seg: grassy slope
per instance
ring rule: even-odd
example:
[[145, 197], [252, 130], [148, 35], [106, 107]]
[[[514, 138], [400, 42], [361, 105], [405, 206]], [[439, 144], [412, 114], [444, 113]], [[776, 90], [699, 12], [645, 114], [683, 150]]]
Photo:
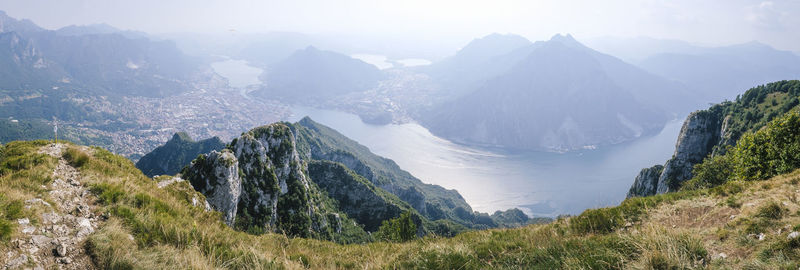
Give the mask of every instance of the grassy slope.
[[[562, 219], [547, 225], [535, 225], [514, 229], [500, 229], [466, 232], [452, 238], [427, 238], [405, 243], [375, 243], [356, 245], [340, 245], [325, 241], [294, 238], [273, 234], [255, 236], [232, 230], [223, 224], [218, 213], [204, 211], [202, 207], [191, 205], [192, 198], [203, 198], [184, 182], [176, 183], [162, 189], [156, 188], [156, 182], [145, 176], [128, 160], [98, 148], [74, 147], [86, 155], [81, 162], [74, 162], [109, 217], [91, 238], [86, 246], [100, 267], [107, 268], [192, 268], [367, 268], [402, 267], [468, 269], [483, 268], [595, 268], [703, 267], [739, 269], [751, 266], [757, 268], [798, 267], [798, 241], [787, 241], [786, 236], [800, 221], [797, 194], [800, 187], [800, 171], [761, 182], [732, 182], [713, 189], [681, 192], [628, 200], [618, 207], [589, 211], [578, 217]], [[39, 155], [35, 150], [45, 142], [15, 142], [3, 147], [0, 182], [0, 210], [3, 226], [9, 225], [9, 230], [0, 243], [0, 253], [11, 246], [9, 239], [21, 233], [12, 221], [21, 217], [35, 218], [43, 209], [38, 208], [16, 210], [21, 202], [36, 197], [49, 198], [41, 184], [47, 183], [55, 163], [53, 158]], [[760, 241], [753, 236], [763, 232], [766, 236]], [[726, 253], [727, 259], [718, 259], [720, 253]]]

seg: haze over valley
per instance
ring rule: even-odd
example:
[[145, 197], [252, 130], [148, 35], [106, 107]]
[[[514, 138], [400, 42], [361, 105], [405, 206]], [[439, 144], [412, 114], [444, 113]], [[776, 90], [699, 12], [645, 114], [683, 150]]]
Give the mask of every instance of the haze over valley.
[[[787, 266], [800, 257], [800, 235], [792, 223], [800, 206], [793, 197], [763, 199], [765, 191], [795, 183], [799, 166], [800, 46], [798, 4], [791, 1], [629, 2], [506, 3], [386, 3], [382, 6], [360, 0], [334, 5], [314, 1], [249, 3], [119, 2], [117, 7], [85, 0], [73, 4], [36, 0], [53, 8], [44, 10], [22, 2], [0, 3], [0, 267], [15, 269], [28, 265], [71, 268], [164, 267], [152, 255], [163, 253], [185, 265], [186, 251], [200, 258], [196, 268], [297, 268], [452, 268], [464, 259], [463, 268], [628, 268], [658, 268], [659, 262], [682, 269], [769, 264]], [[547, 250], [517, 254], [508, 247], [473, 247], [454, 252], [452, 243], [525, 232], [495, 244], [531, 239], [521, 250]], [[325, 252], [308, 257], [316, 249], [294, 239], [307, 238], [354, 252], [333, 263]], [[707, 236], [699, 243], [658, 237], [700, 233]], [[271, 246], [283, 236], [282, 256], [263, 252], [258, 247]], [[603, 258], [587, 250], [570, 251], [573, 240], [594, 250], [609, 250]], [[404, 245], [401, 256], [388, 252], [400, 242], [426, 246], [421, 252]], [[380, 247], [379, 264], [358, 255]], [[708, 217], [714, 236], [699, 223], [673, 224]], [[414, 238], [454, 241], [432, 247]], [[620, 250], [617, 238], [638, 251]], [[197, 221], [217, 225], [197, 230]], [[598, 244], [593, 237], [618, 237]], [[130, 252], [116, 244], [130, 241]], [[539, 233], [561, 239], [547, 242]], [[754, 180], [770, 181], [755, 189]], [[230, 249], [208, 249], [219, 244]]]

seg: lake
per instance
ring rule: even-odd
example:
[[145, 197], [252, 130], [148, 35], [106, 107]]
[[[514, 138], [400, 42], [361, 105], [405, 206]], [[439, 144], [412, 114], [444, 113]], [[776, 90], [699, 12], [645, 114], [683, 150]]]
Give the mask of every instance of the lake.
[[432, 135], [427, 129], [415, 123], [382, 125], [364, 124], [357, 115], [342, 112], [295, 106], [292, 110], [293, 115], [285, 120], [293, 122], [307, 116], [338, 131], [348, 137], [366, 146], [374, 153], [394, 160], [399, 166], [425, 182], [457, 190], [475, 210], [487, 213], [517, 207], [532, 216], [554, 216], [560, 214], [576, 214], [586, 209], [618, 204], [625, 196], [635, 177], [641, 168], [664, 163], [672, 154], [683, 121], [676, 120], [668, 122], [659, 134], [626, 143], [566, 153], [515, 151], [460, 145]]

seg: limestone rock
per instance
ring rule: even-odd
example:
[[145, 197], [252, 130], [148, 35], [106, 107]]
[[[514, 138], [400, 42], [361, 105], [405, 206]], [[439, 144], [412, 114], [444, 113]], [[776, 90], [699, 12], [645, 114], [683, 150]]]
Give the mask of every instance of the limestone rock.
[[[676, 149], [671, 159], [660, 169], [658, 165], [641, 171], [637, 177], [628, 193], [627, 197], [646, 196], [674, 191], [684, 182], [692, 178], [692, 168], [713, 152], [716, 145], [720, 143], [720, 138], [724, 136], [724, 122], [716, 111], [703, 110], [694, 112], [688, 116], [681, 129], [676, 145]], [[659, 175], [656, 180], [654, 177], [657, 171]]]
[[634, 183], [627, 194], [627, 198], [638, 196], [645, 196], [655, 194], [658, 183], [659, 178], [662, 172], [664, 167], [661, 165], [656, 165], [652, 167], [642, 169], [635, 179]]
[[183, 177], [187, 178], [195, 189], [205, 195], [207, 201], [214, 209], [223, 213], [223, 218], [228, 225], [233, 225], [236, 218], [237, 208], [241, 191], [241, 180], [239, 174], [239, 162], [230, 150], [225, 149], [221, 152], [213, 151], [208, 154], [202, 155], [197, 159], [193, 161], [184, 173]]

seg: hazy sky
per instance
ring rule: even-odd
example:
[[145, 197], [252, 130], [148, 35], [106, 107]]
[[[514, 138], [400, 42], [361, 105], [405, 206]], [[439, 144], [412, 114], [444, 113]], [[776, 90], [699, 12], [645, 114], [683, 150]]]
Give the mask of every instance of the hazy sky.
[[615, 0], [593, 1], [417, 0], [386, 1], [374, 0], [279, 0], [219, 0], [0, 0], [0, 8], [13, 17], [31, 19], [43, 27], [53, 29], [72, 24], [87, 24], [103, 22], [125, 29], [140, 30], [151, 33], [182, 32], [224, 32], [233, 29], [239, 32], [293, 31], [315, 34], [352, 34], [368, 36], [402, 38], [432, 42], [443, 39], [460, 42], [494, 32], [520, 34], [534, 40], [546, 39], [556, 33], [571, 33], [580, 39], [601, 36], [618, 36], [625, 37], [644, 36], [685, 40], [701, 44], [720, 45], [758, 40], [778, 48], [800, 52], [800, 0], [751, 1], [747, 0], [641, 0], [631, 1]]

